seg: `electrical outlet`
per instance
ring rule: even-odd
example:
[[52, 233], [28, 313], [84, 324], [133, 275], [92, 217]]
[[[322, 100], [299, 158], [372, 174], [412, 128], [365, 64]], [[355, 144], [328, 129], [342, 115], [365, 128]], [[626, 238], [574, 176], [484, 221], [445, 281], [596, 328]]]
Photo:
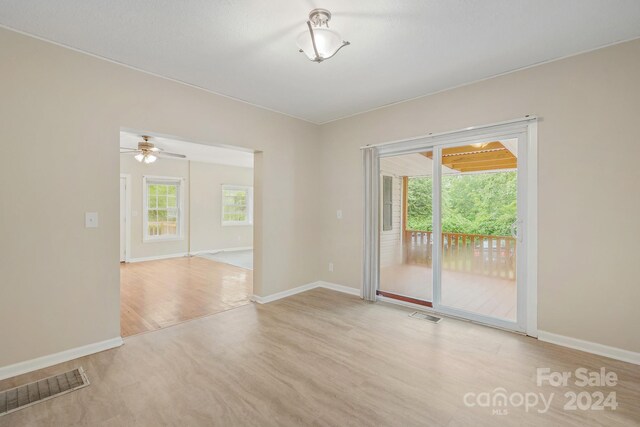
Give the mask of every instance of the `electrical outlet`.
[[332, 262], [330, 262], [328, 266], [328, 268], [329, 272], [333, 272], [334, 270], [334, 266]]
[[342, 210], [337, 210], [336, 215], [337, 219], [342, 219], [343, 215]]
[[85, 227], [88, 228], [97, 228], [98, 226], [98, 213], [96, 212], [86, 212], [85, 215]]

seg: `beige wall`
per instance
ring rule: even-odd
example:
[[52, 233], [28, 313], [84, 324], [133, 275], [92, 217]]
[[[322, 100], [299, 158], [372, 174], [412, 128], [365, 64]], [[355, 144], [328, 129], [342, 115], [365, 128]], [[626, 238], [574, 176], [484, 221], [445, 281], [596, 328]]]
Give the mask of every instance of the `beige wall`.
[[[253, 169], [249, 168], [164, 158], [152, 164], [144, 164], [135, 160], [132, 155], [120, 155], [120, 172], [131, 176], [131, 249], [129, 257], [135, 259], [190, 253], [212, 250], [252, 247], [253, 239], [253, 226], [221, 226], [221, 186], [225, 184], [253, 186]], [[183, 205], [183, 238], [179, 240], [143, 241], [143, 179], [144, 175], [184, 178]]]
[[[0, 175], [3, 181], [0, 216], [0, 269], [1, 273], [0, 324], [12, 326], [0, 328], [0, 367], [18, 362], [119, 336], [119, 135], [121, 128], [152, 132], [200, 143], [233, 145], [257, 150], [255, 171], [258, 191], [255, 224], [263, 229], [255, 234], [256, 266], [253, 292], [264, 296], [318, 280], [318, 228], [308, 226], [319, 222], [318, 176], [320, 171], [318, 129], [315, 125], [137, 71], [5, 30], [0, 28], [0, 141], [2, 148]], [[84, 229], [84, 212], [98, 211], [100, 226], [96, 229]]]
[[253, 186], [253, 170], [248, 168], [192, 162], [191, 167], [191, 252], [197, 252], [224, 249], [247, 247], [252, 247], [253, 241], [253, 229], [252, 225], [236, 226], [222, 226], [222, 210], [221, 206], [222, 200], [222, 184], [232, 185]]
[[[323, 196], [322, 212], [323, 264], [334, 262], [334, 273], [322, 270], [322, 279], [354, 287], [360, 287], [362, 247], [362, 182], [360, 146], [507, 120], [530, 114], [539, 115], [539, 229], [538, 310], [540, 330], [640, 352], [640, 311], [637, 307], [640, 296], [640, 266], [638, 254], [640, 198], [638, 194], [640, 146], [637, 117], [640, 112], [640, 40], [630, 42], [521, 71], [330, 123], [322, 126]], [[335, 209], [343, 209], [344, 220], [336, 220]]]
[[[0, 142], [3, 148], [0, 175], [5, 184], [0, 195], [0, 269], [1, 273], [0, 324], [13, 326], [0, 329], [0, 366], [119, 336], [118, 204], [119, 134], [121, 128], [152, 132], [201, 143], [237, 145], [255, 150], [255, 260], [254, 293], [265, 296], [320, 279], [355, 287], [360, 286], [362, 219], [362, 182], [359, 146], [515, 118], [527, 114], [539, 115], [539, 329], [640, 352], [640, 312], [636, 307], [640, 294], [636, 239], [640, 234], [640, 201], [635, 186], [640, 180], [640, 170], [635, 163], [640, 153], [635, 120], [640, 108], [640, 41], [630, 42], [356, 116], [320, 127], [0, 29]], [[84, 215], [88, 211], [100, 212], [100, 228], [84, 229]], [[334, 262], [334, 273], [327, 273], [328, 261]], [[336, 209], [343, 209], [343, 220], [336, 219]]]

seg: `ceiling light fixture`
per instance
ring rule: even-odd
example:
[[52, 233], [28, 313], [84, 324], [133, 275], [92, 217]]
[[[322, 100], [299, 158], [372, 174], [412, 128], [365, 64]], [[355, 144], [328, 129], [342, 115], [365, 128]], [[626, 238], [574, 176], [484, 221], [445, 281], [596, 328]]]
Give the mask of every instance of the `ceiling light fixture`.
[[149, 164], [154, 162], [158, 159], [157, 158], [156, 156], [150, 153], [140, 153], [134, 156], [134, 157], [137, 161], [142, 163]]
[[296, 40], [301, 52], [305, 54], [311, 61], [319, 63], [334, 56], [340, 49], [350, 44], [348, 41], [343, 41], [340, 35], [336, 32], [329, 29], [328, 24], [331, 18], [331, 13], [325, 9], [314, 9], [309, 14], [309, 19], [306, 23], [309, 30], [300, 34]]
[[128, 147], [120, 147], [122, 154], [137, 153], [133, 156], [138, 162], [148, 164], [154, 163], [161, 156], [174, 157], [183, 159], [187, 157], [183, 154], [169, 153], [157, 147], [150, 140], [150, 136], [142, 136], [143, 141], [139, 141], [136, 149]]
[[147, 164], [149, 164], [154, 162], [158, 159], [157, 158], [155, 155], [151, 154], [145, 154], [144, 157], [143, 162]]

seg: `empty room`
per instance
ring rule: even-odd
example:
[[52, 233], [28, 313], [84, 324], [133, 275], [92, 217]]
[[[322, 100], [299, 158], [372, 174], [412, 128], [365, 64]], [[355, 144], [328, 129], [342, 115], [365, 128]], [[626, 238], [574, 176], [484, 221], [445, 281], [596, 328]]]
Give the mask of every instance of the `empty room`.
[[155, 330], [250, 303], [252, 293], [253, 233], [253, 152], [193, 143], [131, 132], [120, 132], [120, 267], [121, 333], [123, 337]]
[[38, 426], [640, 426], [640, 265], [638, 259], [640, 156], [636, 118], [640, 111], [640, 2], [633, 0], [457, 0], [256, 2], [186, 1], [5, 0], [0, 2], [0, 128], [2, 192], [0, 238], [0, 426]]

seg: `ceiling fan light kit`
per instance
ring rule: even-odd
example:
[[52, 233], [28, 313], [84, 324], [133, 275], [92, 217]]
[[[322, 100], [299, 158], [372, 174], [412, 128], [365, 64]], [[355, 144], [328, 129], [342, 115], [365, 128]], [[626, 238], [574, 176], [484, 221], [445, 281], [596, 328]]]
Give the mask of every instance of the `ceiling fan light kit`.
[[157, 147], [153, 143], [149, 141], [150, 137], [148, 136], [142, 136], [143, 141], [138, 142], [138, 149], [133, 149], [125, 147], [121, 147], [121, 153], [122, 154], [126, 154], [137, 153], [133, 156], [138, 162], [148, 164], [154, 163], [161, 156], [175, 157], [184, 159], [187, 156], [180, 154], [168, 153]]
[[329, 29], [328, 23], [331, 18], [331, 13], [325, 9], [314, 9], [309, 14], [309, 18], [306, 23], [308, 28], [298, 36], [297, 41], [301, 53], [304, 53], [311, 61], [319, 63], [334, 56], [342, 48], [350, 44], [348, 41], [343, 41], [340, 35], [335, 31]]
[[147, 164], [155, 162], [157, 159], [156, 155], [150, 154], [146, 154], [140, 153], [134, 156], [134, 157], [138, 162], [142, 162]]

